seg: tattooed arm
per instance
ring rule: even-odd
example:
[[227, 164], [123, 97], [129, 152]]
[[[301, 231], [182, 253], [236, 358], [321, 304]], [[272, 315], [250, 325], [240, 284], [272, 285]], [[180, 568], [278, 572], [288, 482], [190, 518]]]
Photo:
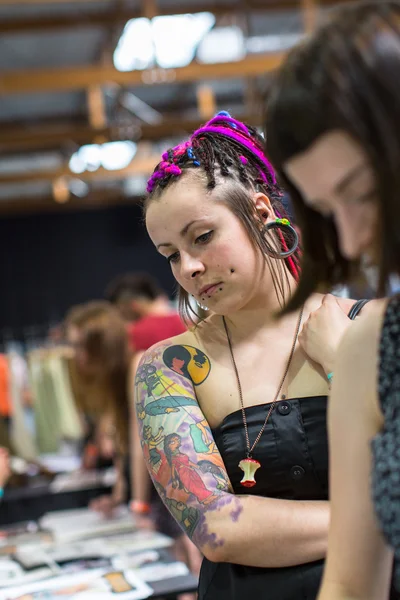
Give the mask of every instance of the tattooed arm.
[[196, 400], [195, 387], [206, 379], [211, 367], [206, 355], [196, 348], [163, 342], [145, 353], [136, 374], [136, 408], [142, 447], [148, 469], [157, 490], [173, 517], [208, 559], [217, 562], [229, 562], [258, 567], [282, 567], [300, 564], [323, 558], [326, 552], [329, 517], [328, 502], [321, 502], [280, 500], [254, 496], [234, 496], [220, 453], [213, 439], [211, 430]]

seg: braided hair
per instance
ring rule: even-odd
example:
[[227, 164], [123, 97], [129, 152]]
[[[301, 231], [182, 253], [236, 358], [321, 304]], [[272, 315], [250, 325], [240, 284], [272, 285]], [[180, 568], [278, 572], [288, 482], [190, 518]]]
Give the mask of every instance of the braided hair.
[[[274, 171], [265, 154], [263, 137], [255, 129], [233, 118], [223, 110], [207, 123], [194, 132], [188, 140], [166, 151], [162, 156], [162, 160], [156, 167], [147, 184], [147, 196], [144, 207], [145, 212], [150, 202], [160, 197], [165, 189], [183, 176], [192, 175], [203, 179], [207, 190], [211, 192], [222, 183], [232, 182], [229, 193], [224, 199], [224, 187], [221, 188], [221, 197], [243, 223], [253, 244], [260, 249], [267, 259], [272, 246], [276, 252], [286, 252], [291, 243], [289, 234], [282, 228], [266, 234], [260, 232], [260, 221], [255, 212], [251, 197], [255, 191], [263, 193], [269, 198], [274, 211], [278, 218], [287, 218], [287, 214], [282, 204], [283, 192], [277, 183]], [[300, 250], [284, 260], [289, 271], [297, 281], [299, 277]], [[180, 305], [181, 313], [185, 321], [192, 321], [190, 314], [193, 310], [184, 291], [180, 289]], [[279, 295], [283, 296], [283, 283], [276, 278], [276, 270], [269, 259], [275, 287]]]

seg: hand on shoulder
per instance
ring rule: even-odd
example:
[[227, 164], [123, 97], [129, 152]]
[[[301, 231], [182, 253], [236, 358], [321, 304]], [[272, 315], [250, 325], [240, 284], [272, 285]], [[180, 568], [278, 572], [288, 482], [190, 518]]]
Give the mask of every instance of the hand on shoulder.
[[309, 358], [322, 366], [327, 374], [334, 370], [335, 359], [338, 348], [343, 337], [352, 322], [343, 308], [342, 303], [339, 299], [329, 293], [323, 297], [322, 302], [318, 308], [310, 313], [302, 328], [299, 338], [299, 342], [302, 348]]

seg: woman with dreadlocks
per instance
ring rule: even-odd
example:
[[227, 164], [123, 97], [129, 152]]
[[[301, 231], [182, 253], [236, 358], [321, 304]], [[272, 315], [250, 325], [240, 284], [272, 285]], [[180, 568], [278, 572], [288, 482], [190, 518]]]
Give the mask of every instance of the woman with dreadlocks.
[[[146, 352], [137, 370], [135, 400], [142, 445], [152, 479], [167, 508], [204, 555], [199, 586], [199, 600], [242, 599], [247, 595], [272, 600], [316, 599], [326, 551], [329, 520], [326, 416], [328, 384], [335, 347], [350, 322], [346, 314], [353, 302], [344, 300], [318, 357], [318, 363], [305, 353], [303, 325], [323, 303], [338, 302], [331, 296], [313, 295], [297, 313], [274, 319], [295, 291], [299, 274], [299, 239], [281, 204], [282, 193], [263, 150], [263, 140], [255, 130], [221, 112], [192, 135], [188, 141], [166, 152], [149, 181], [145, 210], [147, 230], [156, 248], [167, 260], [180, 287], [181, 312], [191, 326], [186, 333], [156, 345]], [[193, 300], [211, 315], [199, 322], [192, 313]]]

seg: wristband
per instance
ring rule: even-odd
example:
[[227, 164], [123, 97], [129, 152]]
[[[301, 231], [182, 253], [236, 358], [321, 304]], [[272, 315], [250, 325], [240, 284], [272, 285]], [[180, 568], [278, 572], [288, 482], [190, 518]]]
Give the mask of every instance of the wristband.
[[133, 500], [130, 504], [130, 510], [134, 513], [142, 515], [146, 515], [150, 513], [151, 511], [151, 507], [148, 503], [136, 500]]

